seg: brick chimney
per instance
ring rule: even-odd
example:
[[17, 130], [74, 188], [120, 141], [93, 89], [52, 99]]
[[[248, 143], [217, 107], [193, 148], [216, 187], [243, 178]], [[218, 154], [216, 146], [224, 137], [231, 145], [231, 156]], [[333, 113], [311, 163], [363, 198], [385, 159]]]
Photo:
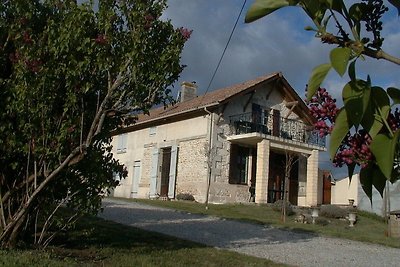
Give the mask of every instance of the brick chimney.
[[197, 85], [194, 83], [196, 82], [183, 82], [181, 83], [180, 102], [182, 102], [195, 98], [197, 95]]

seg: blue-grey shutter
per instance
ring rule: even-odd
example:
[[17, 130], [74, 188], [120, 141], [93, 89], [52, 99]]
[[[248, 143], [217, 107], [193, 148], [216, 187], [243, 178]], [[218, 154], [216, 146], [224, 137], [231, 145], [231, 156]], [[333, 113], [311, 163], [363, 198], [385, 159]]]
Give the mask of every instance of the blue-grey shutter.
[[125, 153], [127, 149], [127, 134], [121, 134], [118, 136], [117, 153]]
[[134, 164], [133, 168], [132, 185], [132, 197], [137, 197], [138, 193], [139, 185], [140, 176], [141, 172], [141, 162], [139, 161], [135, 161]]
[[170, 167], [169, 180], [168, 197], [170, 198], [174, 198], [175, 196], [175, 190], [176, 178], [177, 160], [178, 152], [178, 148], [175, 144], [171, 149], [171, 158]]
[[149, 193], [150, 198], [155, 198], [156, 196], [157, 185], [158, 167], [159, 153], [158, 148], [153, 148], [152, 155], [151, 175], [150, 180], [150, 195]]

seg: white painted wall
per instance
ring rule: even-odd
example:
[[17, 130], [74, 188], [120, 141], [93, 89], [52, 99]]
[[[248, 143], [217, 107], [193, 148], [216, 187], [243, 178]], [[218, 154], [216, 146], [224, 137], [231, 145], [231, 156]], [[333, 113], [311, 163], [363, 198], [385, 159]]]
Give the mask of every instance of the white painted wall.
[[[352, 197], [355, 201], [355, 205], [361, 210], [372, 212], [382, 216], [384, 215], [384, 202], [379, 192], [374, 188], [372, 192], [372, 207], [370, 200], [364, 192], [361, 185], [359, 181], [359, 174], [353, 174], [350, 185], [348, 177], [336, 182], [336, 185], [332, 185], [332, 204], [348, 204], [348, 199]], [[390, 208], [391, 211], [400, 210], [400, 181], [397, 182], [391, 185], [389, 182]]]
[[353, 199], [355, 200], [354, 205], [358, 206], [359, 200], [359, 195], [358, 197], [359, 192], [358, 190], [360, 186], [359, 183], [359, 179], [358, 174], [354, 174], [352, 177], [351, 181], [347, 178], [336, 181], [334, 185], [331, 186], [331, 204], [340, 205], [345, 205], [349, 204], [349, 199]]
[[117, 150], [119, 136], [114, 136], [112, 141], [113, 147], [113, 156], [126, 166], [128, 173], [128, 177], [120, 182], [120, 185], [115, 188], [113, 196], [129, 198], [131, 197], [134, 162], [139, 160], [141, 164], [141, 175], [137, 197], [144, 198], [148, 198], [150, 178], [151, 158], [151, 150], [155, 147], [159, 148], [164, 147], [171, 146], [175, 144], [179, 146], [179, 142], [194, 139], [204, 139], [206, 138], [209, 125], [209, 115], [192, 118], [185, 120], [157, 126], [153, 129], [147, 128], [127, 133], [127, 150], [123, 153], [118, 153]]

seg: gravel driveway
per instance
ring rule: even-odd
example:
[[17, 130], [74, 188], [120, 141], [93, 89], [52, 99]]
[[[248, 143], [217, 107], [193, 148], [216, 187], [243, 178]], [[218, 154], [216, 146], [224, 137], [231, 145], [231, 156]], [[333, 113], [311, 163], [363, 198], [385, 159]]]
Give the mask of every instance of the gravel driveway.
[[137, 203], [110, 199], [103, 200], [104, 212], [98, 216], [116, 222], [197, 242], [212, 246], [271, 260], [277, 262], [298, 266], [400, 266], [400, 249], [398, 249], [335, 238], [321, 237], [316, 235], [280, 230], [273, 227], [222, 219], [216, 217], [193, 214]]

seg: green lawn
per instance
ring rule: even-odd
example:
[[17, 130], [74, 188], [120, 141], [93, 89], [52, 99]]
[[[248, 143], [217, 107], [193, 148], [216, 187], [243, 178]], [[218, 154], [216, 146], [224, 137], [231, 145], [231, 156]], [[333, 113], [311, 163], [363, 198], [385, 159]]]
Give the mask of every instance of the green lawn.
[[108, 266], [213, 266], [281, 266], [270, 261], [223, 250], [208, 247], [192, 242], [186, 241], [152, 232], [148, 232], [135, 228], [92, 217], [87, 217], [80, 222], [75, 229], [58, 237], [51, 246], [44, 250], [33, 249], [13, 250], [0, 250], [0, 266]]
[[270, 225], [281, 228], [292, 230], [306, 231], [317, 234], [354, 240], [379, 244], [400, 248], [400, 239], [387, 237], [385, 234], [387, 227], [383, 220], [376, 215], [365, 212], [359, 212], [357, 217], [358, 221], [354, 227], [348, 227], [349, 223], [345, 220], [333, 219], [327, 218], [329, 224], [324, 226], [320, 225], [298, 223], [294, 221], [294, 216], [289, 217], [284, 225], [282, 222], [280, 213], [272, 210], [269, 206], [265, 205], [247, 204], [234, 204], [214, 205], [210, 204], [208, 210], [205, 209], [205, 205], [199, 203], [183, 201], [139, 200], [130, 200], [128, 201], [136, 201], [152, 205], [160, 206], [189, 212], [212, 215], [226, 218], [235, 219]]

